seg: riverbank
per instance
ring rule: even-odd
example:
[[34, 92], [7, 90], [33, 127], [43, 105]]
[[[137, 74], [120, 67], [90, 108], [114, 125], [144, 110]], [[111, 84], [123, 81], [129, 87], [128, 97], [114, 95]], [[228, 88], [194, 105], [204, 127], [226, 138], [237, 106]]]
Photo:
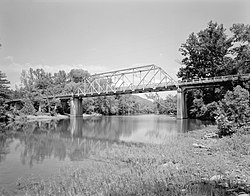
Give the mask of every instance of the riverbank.
[[58, 114], [54, 116], [46, 115], [36, 115], [38, 116], [32, 115], [28, 115], [24, 117], [28, 120], [26, 121], [31, 121], [46, 120], [54, 120], [65, 119], [69, 118], [69, 115], [64, 115]]
[[[35, 121], [52, 120], [55, 120], [66, 119], [70, 118], [70, 114], [64, 114], [66, 115], [59, 114], [55, 114], [57, 115], [52, 116], [49, 114], [42, 114], [42, 113], [38, 115], [29, 115], [17, 116], [10, 118], [14, 121], [18, 121], [17, 122], [22, 121], [26, 121], [30, 122]], [[92, 114], [82, 114], [83, 118], [95, 116], [101, 116], [101, 114], [94, 113]]]
[[127, 143], [119, 144], [115, 144], [105, 147], [101, 147], [93, 151], [91, 156], [80, 162], [78, 167], [67, 168], [59, 175], [46, 181], [38, 181], [32, 178], [27, 181], [22, 180], [17, 184], [20, 191], [29, 195], [37, 194], [40, 195], [47, 195], [50, 193], [64, 195], [187, 195], [191, 196], [206, 195], [222, 195], [238, 195], [241, 193], [250, 193], [250, 135], [241, 136], [235, 135], [231, 137], [219, 138], [215, 137], [216, 126], [210, 126], [200, 130], [169, 137], [162, 145], [148, 144], [131, 144]]

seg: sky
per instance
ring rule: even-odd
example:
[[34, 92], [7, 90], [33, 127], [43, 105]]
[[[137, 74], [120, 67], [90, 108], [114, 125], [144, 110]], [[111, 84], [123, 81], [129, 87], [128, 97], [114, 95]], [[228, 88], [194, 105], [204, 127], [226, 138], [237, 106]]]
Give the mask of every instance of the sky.
[[0, 53], [0, 70], [6, 74], [12, 88], [20, 85], [20, 74], [22, 70], [27, 70], [31, 68], [42, 68], [48, 72], [57, 72], [62, 69], [68, 72], [72, 69], [87, 69], [91, 74], [98, 73], [143, 65], [154, 64], [159, 66], [175, 79], [179, 69], [182, 56], [178, 50], [192, 32], [196, 33], [207, 27], [208, 21], [218, 22], [228, 29], [235, 23], [250, 24], [250, 0], [244, 0], [81, 0], [0, 0]]

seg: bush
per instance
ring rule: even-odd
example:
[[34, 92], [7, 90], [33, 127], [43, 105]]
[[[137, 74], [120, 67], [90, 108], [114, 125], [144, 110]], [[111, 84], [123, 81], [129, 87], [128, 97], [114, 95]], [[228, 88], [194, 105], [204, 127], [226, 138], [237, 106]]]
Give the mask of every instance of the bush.
[[6, 110], [4, 106], [0, 105], [0, 121], [4, 121], [4, 120], [6, 117]]
[[225, 94], [224, 99], [218, 102], [218, 108], [216, 112], [216, 121], [218, 125], [219, 133], [220, 136], [231, 135], [231, 134], [236, 132], [239, 130], [245, 130], [244, 133], [249, 133], [249, 129], [246, 127], [249, 127], [250, 123], [250, 117], [249, 96], [249, 92], [245, 89], [244, 89], [240, 86], [236, 86], [233, 91], [229, 91]]
[[24, 106], [21, 110], [20, 112], [26, 115], [34, 115], [36, 111], [30, 99], [25, 99], [23, 100], [24, 102]]

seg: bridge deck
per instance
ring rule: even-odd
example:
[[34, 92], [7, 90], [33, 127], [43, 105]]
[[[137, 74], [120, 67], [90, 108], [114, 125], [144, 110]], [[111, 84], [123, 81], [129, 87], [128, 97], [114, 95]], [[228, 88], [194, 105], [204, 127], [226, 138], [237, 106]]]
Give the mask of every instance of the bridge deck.
[[187, 86], [193, 86], [200, 85], [204, 84], [204, 85], [208, 84], [212, 84], [228, 82], [233, 81], [246, 81], [250, 80], [250, 72], [249, 74], [235, 75], [218, 76], [214, 77], [205, 78], [201, 78], [190, 80], [182, 80], [178, 81], [178, 86], [182, 87]]

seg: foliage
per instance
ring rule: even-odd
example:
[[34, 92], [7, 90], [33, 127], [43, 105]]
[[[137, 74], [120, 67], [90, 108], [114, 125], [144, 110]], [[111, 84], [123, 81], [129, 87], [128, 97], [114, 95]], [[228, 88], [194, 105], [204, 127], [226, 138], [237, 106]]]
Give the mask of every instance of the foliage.
[[[52, 107], [59, 104], [54, 101], [55, 100], [49, 99], [44, 100], [44, 97], [53, 96], [57, 94], [64, 93], [71, 93], [75, 91], [79, 85], [73, 81], [77, 82], [81, 80], [78, 78], [83, 78], [83, 73], [84, 76], [89, 75], [87, 71], [81, 70], [71, 70], [67, 77], [67, 72], [61, 70], [58, 72], [53, 74], [46, 72], [42, 69], [33, 69], [31, 68], [27, 71], [23, 70], [21, 74], [21, 83], [22, 87], [14, 92], [13, 93], [14, 98], [21, 98], [30, 99], [30, 101], [34, 103], [34, 106], [37, 111], [46, 112], [50, 112], [55, 113], [54, 109], [51, 110], [51, 106]], [[33, 113], [33, 109], [30, 108], [30, 106], [26, 106], [30, 109], [24, 109], [25, 113]]]
[[218, 127], [219, 131], [219, 135], [223, 136], [224, 135], [230, 135], [235, 132], [237, 132], [241, 127], [242, 129], [247, 128], [245, 133], [249, 133], [250, 121], [250, 113], [249, 98], [249, 94], [248, 90], [244, 89], [240, 86], [236, 86], [233, 91], [228, 91], [225, 96], [223, 100], [219, 101], [218, 105], [216, 120]]
[[181, 53], [184, 57], [182, 62], [186, 67], [182, 67], [178, 73], [178, 77], [185, 79], [202, 78], [220, 75], [221, 70], [223, 67], [225, 59], [225, 56], [228, 52], [228, 50], [232, 45], [231, 39], [228, 39], [225, 33], [225, 29], [223, 25], [219, 25], [210, 21], [207, 28], [203, 30], [196, 34], [192, 33], [187, 39], [186, 43], [182, 44], [180, 49]]
[[0, 71], [0, 99], [5, 99], [9, 97], [9, 92], [10, 94], [9, 87], [10, 89], [9, 85], [11, 83], [6, 79], [6, 75]]
[[[214, 120], [215, 114], [216, 108], [217, 110], [217, 105], [216, 101], [210, 102], [212, 100], [216, 100], [216, 97], [209, 96], [208, 92], [213, 92], [211, 91], [206, 91], [205, 89], [203, 90], [194, 90], [193, 92], [192, 90], [194, 99], [193, 100], [190, 111], [191, 116], [195, 118], [206, 119]], [[206, 94], [206, 96], [203, 95]], [[208, 99], [209, 98], [211, 99]]]
[[[180, 46], [180, 51], [183, 56], [182, 63], [183, 67], [181, 67], [177, 75], [177, 76], [183, 80], [191, 80], [197, 78], [201, 78], [226, 75], [250, 73], [250, 26], [242, 24], [235, 24], [229, 29], [233, 35], [229, 36], [225, 33], [226, 29], [222, 25], [215, 22], [210, 21], [205, 29], [195, 33], [190, 34], [185, 43]], [[208, 112], [208, 108], [213, 101], [217, 102], [224, 97], [226, 91], [233, 90], [226, 86], [221, 88], [213, 89], [188, 90], [188, 108], [189, 116], [195, 118], [206, 118], [213, 119], [213, 112]], [[245, 88], [250, 89], [250, 82], [242, 84]], [[232, 85], [236, 86], [237, 82]]]
[[60, 70], [58, 73], [54, 73], [53, 79], [53, 83], [56, 85], [60, 85], [65, 84], [67, 79], [67, 75], [65, 71], [64, 70]]
[[70, 94], [73, 93], [75, 93], [78, 88], [79, 88], [81, 84], [80, 83], [76, 83], [71, 81], [72, 82], [66, 83], [66, 84], [63, 91]]
[[159, 114], [176, 114], [177, 112], [177, 95], [174, 95], [168, 94], [165, 99], [160, 98], [160, 96], [156, 93], [154, 94], [146, 94], [146, 97], [153, 100], [155, 105], [156, 105], [155, 108]]
[[23, 86], [24, 90], [26, 90], [30, 92], [37, 91], [37, 90], [41, 92], [41, 93], [45, 93], [47, 88], [48, 89], [51, 86], [52, 82], [52, 77], [51, 73], [47, 73], [42, 69], [37, 69], [35, 70], [31, 68], [27, 71], [25, 71], [23, 70], [21, 74], [21, 83]]
[[89, 72], [82, 69], [72, 69], [69, 73], [68, 75], [70, 80], [71, 81], [76, 83], [81, 82], [85, 79], [89, 77], [91, 75], [88, 73]]
[[9, 99], [10, 93], [9, 86], [10, 82], [6, 79], [6, 75], [0, 71], [0, 121], [5, 120], [6, 118], [6, 109], [5, 102], [8, 97]]
[[214, 102], [209, 103], [205, 105], [202, 105], [201, 110], [200, 116], [203, 118], [213, 120], [215, 119], [217, 107], [217, 102], [214, 101]]
[[28, 115], [34, 115], [36, 111], [34, 107], [32, 102], [30, 101], [32, 100], [25, 98], [27, 99], [23, 99], [24, 103], [24, 105], [20, 112], [23, 114]]
[[250, 73], [250, 65], [249, 67], [250, 61], [250, 25], [238, 24], [234, 24], [230, 29], [233, 34], [233, 38], [234, 46], [230, 49], [230, 53], [233, 57], [234, 58], [231, 66], [233, 67], [236, 73]]
[[[69, 111], [68, 104], [55, 103], [52, 99], [45, 99], [45, 97], [50, 97], [62, 93], [71, 94], [76, 92], [79, 87], [83, 89], [86, 88], [84, 82], [90, 75], [87, 70], [77, 69], [72, 69], [68, 74], [64, 71], [60, 71], [53, 74], [45, 72], [43, 69], [33, 69], [31, 68], [27, 71], [22, 71], [21, 78], [22, 87], [13, 92], [13, 97], [18, 98], [26, 98], [30, 100], [34, 105], [35, 110], [41, 112], [45, 112], [54, 113], [59, 111], [63, 113], [63, 111]], [[121, 115], [144, 113], [150, 113], [154, 112], [153, 105], [149, 100], [146, 104], [145, 99], [141, 99], [137, 96], [125, 95], [123, 96], [111, 96], [105, 97], [105, 96], [90, 98], [83, 99], [83, 108], [84, 112], [89, 114], [94, 113], [99, 113], [105, 115], [112, 115], [123, 114]], [[106, 88], [106, 85], [112, 81], [103, 78], [100, 82], [101, 88]], [[28, 111], [32, 113], [33, 111], [28, 109]], [[23, 110], [27, 111], [27, 108]]]
[[188, 38], [184, 44], [182, 44], [180, 49], [181, 53], [184, 57], [181, 62], [185, 66], [179, 69], [177, 76], [183, 79], [189, 79], [209, 77], [221, 75], [226, 75], [248, 73], [250, 72], [250, 26], [242, 24], [234, 24], [230, 29], [233, 35], [229, 38], [225, 33], [226, 29], [224, 28], [222, 24], [219, 25], [215, 22], [210, 21], [207, 28], [201, 31], [196, 34], [194, 33], [190, 34]]
[[6, 121], [6, 110], [7, 112], [5, 105], [3, 104], [1, 105], [0, 106], [0, 122]]
[[154, 107], [152, 102], [135, 95], [123, 95], [121, 96], [103, 96], [92, 98], [83, 99], [83, 111], [88, 114], [93, 113], [93, 112], [105, 115], [124, 115], [146, 113], [153, 113], [154, 111], [153, 107]]
[[176, 114], [177, 112], [177, 95], [173, 95], [169, 94], [171, 95], [167, 95], [164, 101], [164, 103], [166, 110], [164, 113], [171, 114]]

